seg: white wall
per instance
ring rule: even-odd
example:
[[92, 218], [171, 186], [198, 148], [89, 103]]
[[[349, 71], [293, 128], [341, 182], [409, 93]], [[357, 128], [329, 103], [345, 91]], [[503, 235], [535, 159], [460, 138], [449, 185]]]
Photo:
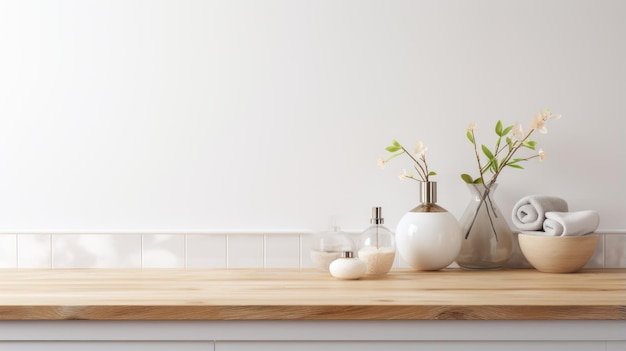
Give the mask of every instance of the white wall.
[[549, 134], [536, 138], [549, 160], [527, 163], [525, 171], [508, 170], [501, 177], [497, 196], [506, 213], [521, 196], [537, 193], [557, 195], [569, 201], [571, 210], [594, 209], [600, 211], [603, 229], [626, 229], [625, 153], [622, 141], [626, 115], [626, 1], [521, 0], [517, 1], [471, 0], [388, 1], [381, 0], [163, 1], [144, 0], [103, 1], [0, 1], [0, 231], [6, 232], [304, 230], [323, 230], [333, 214], [344, 229], [361, 230], [368, 224], [371, 206], [381, 205], [391, 228], [403, 213], [417, 204], [417, 184], [397, 182], [397, 174], [410, 163], [399, 158], [384, 171], [376, 167], [376, 159], [385, 155], [384, 147], [394, 138], [412, 147], [417, 139], [426, 142], [431, 167], [439, 173], [439, 203], [459, 217], [470, 197], [458, 174], [474, 171], [473, 152], [464, 135], [469, 121], [478, 123], [480, 141], [492, 144], [492, 126], [497, 119], [527, 123], [539, 108], [549, 107], [564, 118], [549, 125]]

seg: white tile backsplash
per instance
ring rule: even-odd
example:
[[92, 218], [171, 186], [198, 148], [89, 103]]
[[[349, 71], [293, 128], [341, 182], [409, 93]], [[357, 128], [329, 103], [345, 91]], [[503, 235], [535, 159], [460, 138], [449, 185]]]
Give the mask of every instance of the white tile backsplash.
[[14, 234], [0, 234], [0, 268], [17, 268], [17, 236]]
[[185, 235], [175, 235], [159, 234], [157, 235], [142, 235], [142, 268], [185, 268]]
[[186, 245], [187, 243], [187, 268], [226, 268], [226, 234], [209, 234], [201, 235], [187, 235]]
[[232, 234], [227, 236], [227, 268], [264, 268], [264, 236], [257, 234]]
[[301, 234], [300, 237], [300, 264], [301, 268], [316, 268], [311, 258], [311, 249], [313, 248], [315, 240], [315, 236], [311, 234]]
[[[310, 251], [315, 239], [313, 234], [284, 233], [266, 234], [259, 233], [243, 234], [225, 234], [39, 234], [0, 234], [0, 268], [185, 268], [314, 268], [310, 255]], [[601, 234], [597, 249], [586, 268], [626, 268], [626, 234], [620, 233]], [[410, 268], [397, 253], [394, 267]], [[358, 235], [352, 234], [352, 239], [358, 239]], [[517, 266], [513, 268], [527, 268]]]
[[110, 234], [62, 234], [58, 235], [53, 235], [52, 240], [53, 268], [141, 268], [141, 235], [131, 234], [116, 235]]
[[606, 235], [604, 239], [605, 241], [605, 263], [604, 267], [609, 268], [626, 268], [626, 235]]
[[17, 262], [19, 268], [52, 268], [51, 234], [22, 234], [17, 236], [18, 244], [17, 253]]
[[278, 234], [274, 235], [265, 235], [265, 268], [300, 268], [300, 239], [299, 235], [283, 234]]
[[601, 235], [599, 238], [595, 251], [593, 255], [590, 259], [588, 263], [583, 268], [603, 268], [605, 259], [605, 249], [604, 251], [605, 243], [605, 236]]

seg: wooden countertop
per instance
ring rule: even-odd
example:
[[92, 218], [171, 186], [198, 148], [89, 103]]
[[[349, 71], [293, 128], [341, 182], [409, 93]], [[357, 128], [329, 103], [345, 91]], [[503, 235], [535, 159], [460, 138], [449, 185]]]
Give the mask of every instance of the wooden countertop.
[[394, 270], [383, 278], [351, 281], [336, 280], [326, 273], [310, 269], [232, 269], [228, 270], [158, 269], [131, 270], [127, 269], [55, 269], [51, 270], [3, 269], [0, 273], [0, 320], [61, 320], [74, 319], [97, 320], [378, 320], [472, 319], [541, 320], [586, 319], [626, 320], [626, 269], [587, 270], [572, 274], [551, 274], [528, 270], [473, 271], [451, 269], [435, 272], [416, 272], [408, 270]]

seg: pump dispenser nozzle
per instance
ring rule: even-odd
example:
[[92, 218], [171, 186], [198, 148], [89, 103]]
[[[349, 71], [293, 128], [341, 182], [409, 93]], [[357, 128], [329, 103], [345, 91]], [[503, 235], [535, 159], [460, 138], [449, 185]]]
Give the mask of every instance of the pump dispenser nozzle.
[[384, 218], [382, 218], [382, 211], [381, 207], [373, 207], [372, 210], [372, 217], [370, 221], [371, 224], [384, 224]]

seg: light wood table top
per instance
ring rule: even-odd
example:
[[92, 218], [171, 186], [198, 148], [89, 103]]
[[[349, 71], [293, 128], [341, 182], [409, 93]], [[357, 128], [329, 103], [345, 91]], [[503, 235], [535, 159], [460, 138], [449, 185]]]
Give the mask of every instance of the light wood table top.
[[503, 320], [528, 320], [599, 319], [626, 320], [626, 269], [585, 270], [575, 274], [552, 274], [522, 269], [514, 270], [474, 271], [451, 269], [435, 272], [420, 272], [398, 269], [383, 277], [348, 281], [334, 279], [327, 273], [311, 269], [111, 269], [1, 269], [0, 274], [0, 320], [59, 320], [74, 319], [97, 320], [387, 320], [480, 319]]

